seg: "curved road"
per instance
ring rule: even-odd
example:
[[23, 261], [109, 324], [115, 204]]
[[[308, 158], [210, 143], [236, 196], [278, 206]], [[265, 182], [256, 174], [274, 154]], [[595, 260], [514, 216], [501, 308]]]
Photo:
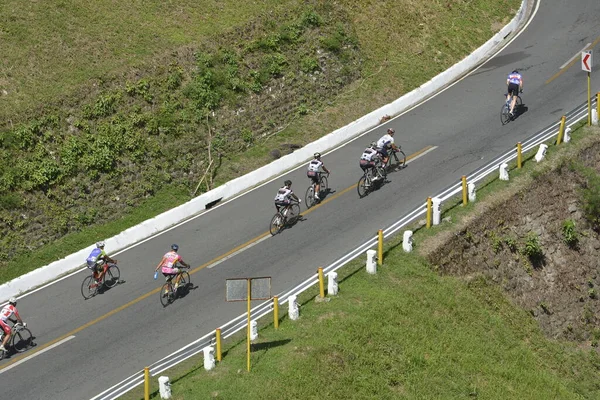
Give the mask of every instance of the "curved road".
[[[386, 127], [381, 127], [325, 156], [325, 164], [333, 171], [329, 183], [335, 191], [322, 206], [311, 209], [297, 225], [275, 237], [265, 236], [274, 208], [272, 200], [284, 177], [279, 178], [201, 215], [167, 232], [131, 248], [117, 256], [124, 283], [86, 302], [80, 295], [80, 285], [85, 273], [77, 273], [20, 300], [19, 309], [37, 338], [38, 348], [0, 362], [0, 385], [6, 398], [37, 399], [89, 399], [109, 387], [244, 312], [245, 304], [225, 302], [225, 278], [272, 276], [273, 293], [278, 293], [304, 280], [320, 266], [327, 265], [374, 235], [377, 230], [423, 203], [426, 197], [436, 193], [561, 116], [586, 100], [586, 74], [580, 70], [580, 52], [588, 42], [595, 46], [600, 40], [600, 29], [597, 23], [600, 7], [598, 0], [570, 2], [551, 0], [540, 4], [525, 31], [518, 38], [474, 72], [435, 97], [387, 124], [397, 129], [396, 139], [409, 155], [431, 146], [438, 147], [409, 164], [405, 170], [389, 175], [392, 182], [360, 201], [353, 186], [361, 175], [357, 160], [365, 146], [382, 135]], [[160, 304], [152, 269], [172, 242], [179, 243], [181, 256], [193, 266], [192, 281], [196, 287], [184, 298], [164, 310]], [[527, 110], [513, 122], [502, 127], [499, 116], [506, 74], [516, 67], [523, 72], [525, 81], [523, 100]], [[303, 167], [284, 176], [294, 182], [293, 188], [303, 197], [308, 181]], [[216, 265], [210, 265], [236, 248], [262, 237], [266, 239]], [[600, 88], [600, 78], [593, 79], [594, 92]], [[574, 66], [561, 69], [575, 55]]]

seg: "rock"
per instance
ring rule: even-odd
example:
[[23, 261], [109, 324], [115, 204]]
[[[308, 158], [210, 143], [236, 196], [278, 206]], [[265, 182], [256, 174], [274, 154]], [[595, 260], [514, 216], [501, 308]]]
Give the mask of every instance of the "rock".
[[572, 203], [568, 207], [568, 211], [571, 213], [575, 213], [578, 209], [577, 205]]
[[279, 159], [281, 156], [281, 151], [277, 149], [274, 149], [270, 151], [270, 155], [274, 158], [272, 159]]

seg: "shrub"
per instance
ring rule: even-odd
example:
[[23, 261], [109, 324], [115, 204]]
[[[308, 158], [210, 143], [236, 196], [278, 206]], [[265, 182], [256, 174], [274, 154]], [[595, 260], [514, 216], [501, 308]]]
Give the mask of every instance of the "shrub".
[[307, 73], [311, 73], [316, 71], [320, 69], [320, 67], [317, 59], [313, 57], [307, 56], [303, 58], [302, 58], [300, 67], [303, 72]]
[[574, 221], [569, 219], [563, 222], [562, 231], [563, 236], [563, 240], [569, 247], [574, 248], [577, 246], [579, 240], [579, 236], [576, 230]]
[[595, 231], [600, 232], [600, 177], [594, 172], [588, 172], [587, 175], [588, 180], [587, 185], [582, 191], [583, 203], [582, 205], [585, 217]]
[[511, 237], [506, 237], [505, 239], [504, 237], [504, 242], [507, 246], [511, 252], [515, 252], [517, 249], [517, 243], [515, 239]]
[[531, 232], [527, 237], [525, 244], [521, 251], [523, 255], [527, 255], [530, 259], [535, 260], [539, 259], [543, 257], [543, 251], [539, 242], [539, 238], [537, 234]]
[[306, 12], [302, 15], [302, 24], [307, 27], [317, 27], [322, 25], [323, 21], [321, 16], [317, 13], [316, 12], [311, 10]]

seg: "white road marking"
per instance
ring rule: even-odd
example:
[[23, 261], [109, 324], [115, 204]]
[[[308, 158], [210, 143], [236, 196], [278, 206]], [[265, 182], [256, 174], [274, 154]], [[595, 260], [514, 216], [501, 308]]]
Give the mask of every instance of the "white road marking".
[[37, 352], [18, 361], [4, 368], [0, 369], [0, 374], [1, 374], [27, 361], [41, 354], [62, 344], [76, 337], [74, 336], [70, 336], [63, 339], [44, 349]]

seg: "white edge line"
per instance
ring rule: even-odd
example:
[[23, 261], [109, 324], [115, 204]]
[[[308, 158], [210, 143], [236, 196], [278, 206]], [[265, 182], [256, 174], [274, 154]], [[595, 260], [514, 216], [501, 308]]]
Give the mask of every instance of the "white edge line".
[[559, 69], [560, 70], [562, 70], [563, 69], [577, 57], [585, 50], [591, 45], [591, 42], [585, 45], [582, 50], [577, 53], [562, 65]]
[[76, 337], [72, 335], [61, 340], [48, 347], [33, 354], [22, 359], [15, 363], [4, 368], [0, 369], [0, 374], [4, 373], [17, 366], [37, 356], [58, 346]]

